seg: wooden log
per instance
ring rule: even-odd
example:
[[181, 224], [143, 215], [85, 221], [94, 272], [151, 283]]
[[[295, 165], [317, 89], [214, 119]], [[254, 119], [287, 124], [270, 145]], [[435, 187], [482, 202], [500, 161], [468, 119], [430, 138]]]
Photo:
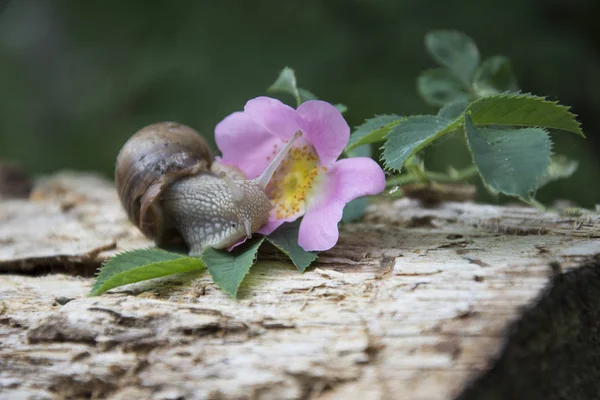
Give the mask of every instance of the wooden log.
[[449, 202], [426, 208], [414, 200], [381, 201], [371, 206], [363, 221], [343, 226], [339, 245], [320, 255], [315, 265], [302, 275], [278, 253], [267, 252], [241, 286], [239, 300], [232, 300], [215, 286], [207, 273], [182, 274], [119, 288], [99, 297], [87, 297], [95, 270], [111, 253], [150, 245], [125, 218], [111, 183], [91, 174], [61, 173], [37, 182], [30, 199], [0, 201], [0, 301], [0, 398], [231, 399], [402, 399], [591, 398], [599, 395], [599, 342], [600, 278], [593, 261], [600, 253], [600, 218], [595, 212], [570, 217], [519, 206], [499, 206]]

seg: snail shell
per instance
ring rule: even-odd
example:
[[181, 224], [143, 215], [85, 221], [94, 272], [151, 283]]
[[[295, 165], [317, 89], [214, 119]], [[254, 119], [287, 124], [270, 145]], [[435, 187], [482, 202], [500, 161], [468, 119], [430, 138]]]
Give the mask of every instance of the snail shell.
[[168, 186], [184, 177], [197, 175], [203, 173], [209, 173], [214, 157], [207, 143], [198, 133], [188, 126], [171, 122], [164, 122], [146, 126], [131, 137], [122, 148], [117, 158], [115, 172], [115, 182], [121, 202], [130, 220], [148, 237], [161, 244], [177, 241], [181, 236], [165, 218], [160, 202], [161, 195]]

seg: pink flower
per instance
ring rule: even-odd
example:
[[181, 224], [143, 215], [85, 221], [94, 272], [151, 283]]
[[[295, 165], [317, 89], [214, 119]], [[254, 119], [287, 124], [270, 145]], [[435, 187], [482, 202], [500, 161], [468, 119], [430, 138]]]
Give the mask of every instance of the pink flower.
[[349, 140], [350, 128], [339, 111], [329, 103], [317, 100], [304, 102], [296, 110], [275, 99], [264, 97], [259, 97], [247, 102], [243, 112], [235, 112], [224, 119], [215, 128], [216, 143], [222, 154], [222, 163], [239, 167], [250, 180], [260, 175], [280, 148], [298, 132], [302, 132], [285, 160], [275, 173], [267, 188], [267, 194], [274, 204], [268, 223], [258, 231], [267, 236], [283, 223], [293, 221], [302, 216], [299, 233], [299, 244], [305, 251], [319, 251], [331, 249], [339, 238], [338, 226], [345, 204], [358, 197], [377, 194], [385, 189], [385, 176], [380, 166], [370, 158], [358, 157], [338, 160]]

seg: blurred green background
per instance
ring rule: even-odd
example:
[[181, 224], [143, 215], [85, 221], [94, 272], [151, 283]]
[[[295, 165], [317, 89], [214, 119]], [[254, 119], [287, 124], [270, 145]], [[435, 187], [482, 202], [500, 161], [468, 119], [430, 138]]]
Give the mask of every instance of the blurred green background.
[[[403, 115], [433, 112], [416, 94], [416, 78], [421, 70], [436, 66], [424, 50], [423, 37], [431, 29], [459, 29], [475, 39], [484, 58], [498, 53], [510, 57], [522, 91], [545, 95], [573, 107], [588, 137], [587, 141], [568, 133], [553, 134], [555, 151], [580, 160], [580, 168], [572, 178], [552, 183], [539, 192], [537, 198], [546, 204], [556, 198], [569, 198], [585, 208], [600, 202], [600, 114], [600, 33], [598, 0], [505, 0], [501, 2], [421, 0], [192, 1], [13, 0], [0, 2], [0, 85], [3, 94], [0, 101], [0, 158], [19, 162], [32, 174], [48, 173], [61, 169], [96, 170], [110, 177], [116, 155], [127, 138], [144, 125], [161, 120], [174, 120], [190, 125], [212, 139], [214, 125], [231, 112], [241, 109], [247, 100], [262, 94], [286, 64], [294, 68], [300, 84], [328, 101], [348, 104], [347, 120], [352, 127], [375, 114], [394, 113]], [[428, 165], [440, 168], [464, 165], [467, 153], [458, 141], [449, 140], [428, 151]]]

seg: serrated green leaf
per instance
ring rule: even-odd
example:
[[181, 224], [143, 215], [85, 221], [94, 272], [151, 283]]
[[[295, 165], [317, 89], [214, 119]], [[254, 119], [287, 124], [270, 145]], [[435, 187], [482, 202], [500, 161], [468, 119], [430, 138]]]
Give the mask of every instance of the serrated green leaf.
[[542, 97], [534, 96], [530, 94], [510, 94], [506, 93], [479, 99], [470, 104], [466, 111], [471, 115], [473, 123], [478, 126], [489, 125], [531, 126], [563, 130], [578, 134], [585, 137], [580, 127], [580, 123], [576, 121], [574, 114], [569, 111], [569, 107], [562, 106], [556, 102], [549, 101]]
[[464, 100], [459, 100], [446, 104], [440, 109], [438, 113], [438, 117], [450, 120], [454, 119], [461, 115], [466, 109], [470, 103], [470, 100], [462, 99]]
[[538, 183], [538, 189], [550, 182], [560, 179], [569, 178], [577, 169], [579, 165], [578, 161], [570, 160], [563, 155], [553, 155], [549, 166], [545, 174]]
[[267, 240], [289, 257], [300, 272], [304, 272], [318, 256], [318, 253], [314, 252], [307, 252], [298, 245], [298, 239], [300, 220], [289, 223], [285, 223], [267, 237]]
[[436, 106], [442, 106], [448, 103], [469, 99], [470, 95], [462, 82], [454, 76], [452, 72], [446, 69], [439, 68], [437, 69], [431, 69], [423, 71], [419, 76], [417, 80], [417, 89], [422, 98], [429, 104]]
[[436, 116], [426, 115], [424, 116], [411, 116], [401, 121], [391, 130], [383, 147], [383, 158], [386, 168], [392, 169], [401, 170], [404, 163], [409, 157], [415, 154], [434, 140], [442, 135], [452, 131], [454, 125], [449, 125], [447, 120]]
[[376, 142], [383, 141], [389, 132], [402, 118], [402, 117], [395, 115], [380, 115], [373, 118], [367, 119], [362, 125], [358, 126], [351, 136], [346, 151], [347, 152], [359, 146]]
[[494, 192], [498, 192], [519, 197], [526, 201], [531, 200], [531, 194], [537, 187], [540, 180], [545, 173], [550, 163], [551, 147], [551, 141], [546, 131], [540, 128], [520, 128], [510, 129], [484, 128], [480, 129], [475, 126], [469, 115], [465, 113], [465, 131], [474, 162], [486, 185]]
[[94, 296], [116, 287], [132, 283], [179, 273], [206, 268], [204, 264], [200, 259], [184, 256], [180, 254], [167, 252], [159, 249], [152, 248], [125, 252], [116, 255], [110, 258], [101, 268], [89, 295]]
[[464, 84], [469, 85], [472, 81], [475, 72], [480, 62], [480, 57], [478, 49], [474, 41], [464, 33], [446, 30], [436, 30], [428, 33], [425, 38], [426, 47], [431, 55], [437, 62], [451, 70]]
[[[286, 93], [292, 95], [296, 100], [299, 106], [302, 102], [300, 94], [298, 89], [297, 84], [295, 73], [293, 69], [289, 67], [285, 67], [280, 73], [278, 77], [274, 83], [266, 90], [269, 92], [277, 92]], [[309, 93], [311, 92], [305, 91]]]
[[515, 92], [518, 88], [516, 78], [513, 73], [510, 61], [507, 57], [501, 56], [494, 56], [485, 60], [479, 68], [476, 73], [473, 84], [473, 88], [479, 97], [483, 97], [505, 92]]
[[216, 285], [235, 299], [237, 295], [237, 291], [241, 283], [255, 261], [258, 249], [265, 238], [261, 238], [247, 244], [233, 252], [228, 252], [224, 250], [218, 250], [211, 248], [207, 248], [203, 253], [201, 257], [208, 269]]

